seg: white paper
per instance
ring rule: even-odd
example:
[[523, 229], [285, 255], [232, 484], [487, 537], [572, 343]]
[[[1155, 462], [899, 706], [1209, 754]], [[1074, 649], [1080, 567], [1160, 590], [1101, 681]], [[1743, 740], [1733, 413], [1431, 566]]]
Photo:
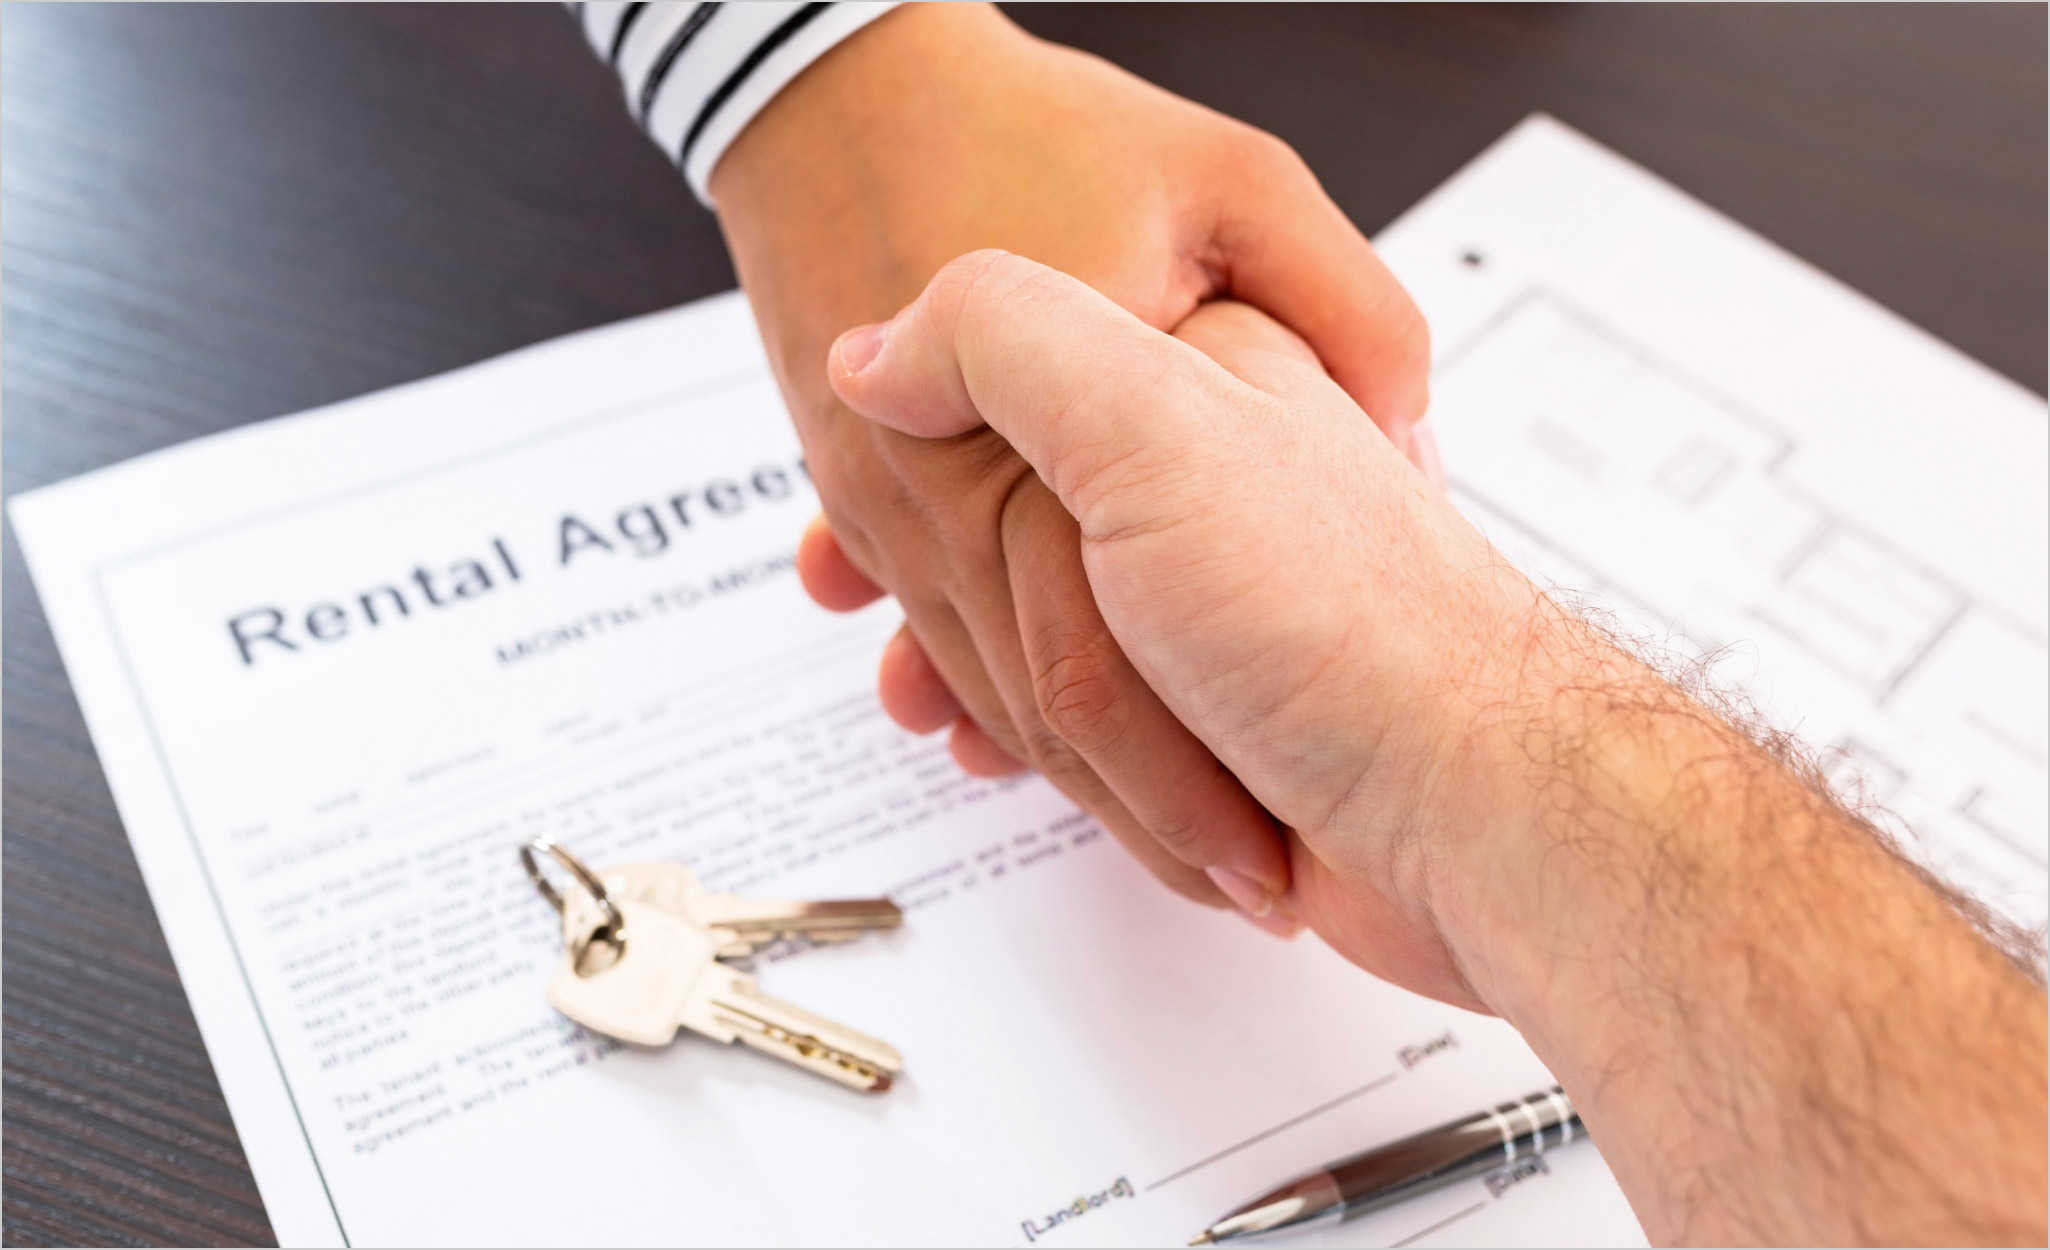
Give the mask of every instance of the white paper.
[[[809, 605], [788, 569], [795, 538], [816, 507], [742, 301], [734, 295], [544, 345], [454, 374], [153, 455], [17, 499], [17, 530], [276, 1229], [285, 1244], [1178, 1244], [1225, 1208], [1297, 1170], [1550, 1083], [1511, 1029], [1376, 983], [1310, 939], [1284, 944], [1167, 894], [1043, 782], [972, 782], [938, 745], [890, 728], [872, 698], [875, 653], [896, 623], [887, 606], [836, 618]], [[1383, 249], [1431, 314], [1442, 354], [1437, 421], [1462, 502], [1546, 569], [1597, 570], [1611, 600], [1704, 621], [1712, 640], [1750, 646], [1775, 710], [1837, 715], [1940, 806], [1974, 715], [2034, 749], [2034, 789], [1984, 768], [1976, 819], [2016, 821], [2036, 869], [2000, 878], [2041, 900], [2044, 460], [2041, 404], [1558, 127], [1529, 123], [1388, 232]], [[1773, 634], [1717, 634], [1767, 587], [1714, 527], [1672, 521], [1639, 550], [1604, 542], [1591, 515], [1637, 502], [1626, 474], [1545, 498], [1530, 456], [1490, 455], [1490, 431], [1533, 426], [1522, 345], [1556, 334], [1555, 308], [1769, 416], [1799, 447], [1762, 467], [1746, 434], [1720, 434], [1733, 466], [1696, 454], [1666, 475], [1711, 508], [1731, 490], [1779, 487], [1870, 541], [1895, 543], [1971, 602], [1930, 652], [1971, 699], [1944, 704], [1920, 668], [1845, 712], [1828, 702], [1834, 672]], [[720, 886], [791, 898], [893, 892], [909, 912], [901, 933], [765, 964], [764, 989], [891, 1041], [907, 1058], [906, 1077], [885, 1097], [860, 1096], [738, 1047], [619, 1048], [569, 1029], [541, 998], [556, 936], [512, 852], [535, 831], [552, 832], [596, 864], [674, 855]], [[1642, 1236], [1594, 1149], [1551, 1153], [1548, 1172], [1496, 1190], [1474, 1181], [1346, 1225], [1327, 1244], [1632, 1244]], [[1922, 582], [1880, 580], [1881, 598], [1912, 623], [1879, 631], [1849, 670], [1879, 673], [1934, 602]], [[1895, 481], [1893, 449], [1925, 441], [1936, 395], [1947, 442]], [[1857, 588], [1864, 549], [1849, 545], [1808, 566]], [[1614, 367], [1593, 347], [1555, 371], [1568, 389]], [[1696, 406], [1676, 429], [1722, 430]]]

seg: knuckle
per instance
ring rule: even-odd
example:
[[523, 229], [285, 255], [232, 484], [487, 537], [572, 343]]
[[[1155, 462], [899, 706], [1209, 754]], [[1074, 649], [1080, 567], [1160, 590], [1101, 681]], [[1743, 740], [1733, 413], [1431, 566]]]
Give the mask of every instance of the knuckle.
[[941, 325], [961, 326], [998, 313], [1011, 291], [1035, 278], [1038, 267], [1022, 257], [998, 248], [984, 248], [961, 255], [942, 267], [927, 287], [935, 320]]
[[1242, 161], [1269, 178], [1315, 178], [1309, 165], [1292, 145], [1270, 132], [1248, 126]]
[[988, 247], [969, 251], [946, 263], [934, 278], [934, 284], [970, 295], [987, 279], [1029, 264], [1023, 258], [1002, 248]]
[[1113, 750], [1123, 739], [1129, 726], [1129, 711], [1118, 686], [1116, 662], [1099, 639], [1070, 629], [1043, 630], [1035, 642], [1031, 659], [1034, 695], [1042, 720], [1065, 745], [1086, 756], [1100, 756]]

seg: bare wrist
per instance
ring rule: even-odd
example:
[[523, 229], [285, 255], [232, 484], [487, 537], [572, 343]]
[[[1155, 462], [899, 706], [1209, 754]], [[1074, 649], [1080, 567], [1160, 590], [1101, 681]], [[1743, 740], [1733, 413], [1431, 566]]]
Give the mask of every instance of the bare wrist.
[[1542, 1030], [1553, 1013], [1574, 1011], [1553, 968], [1561, 952], [1613, 950], [1615, 918], [1638, 904], [1634, 891], [1646, 858], [1675, 850], [1658, 848], [1659, 831], [1676, 820], [1705, 820], [1706, 811], [1674, 812], [1673, 777], [1711, 770], [1714, 758], [1751, 750], [1742, 737], [1590, 628], [1543, 601], [1492, 657], [1493, 676], [1472, 685], [1470, 720], [1443, 770], [1434, 824], [1448, 835], [1426, 878], [1427, 899], [1445, 943], [1477, 997], [1521, 1028]]
[[891, 12], [849, 37], [787, 85], [735, 140], [713, 173], [711, 187], [722, 229], [801, 435], [839, 412], [825, 385], [823, 351], [836, 335], [854, 325], [886, 318], [915, 296], [938, 262], [916, 250], [949, 234], [934, 221], [939, 189], [990, 155], [965, 130], [973, 109], [999, 107], [1006, 62], [1028, 38], [990, 5], [912, 5]]
[[907, 4], [863, 28], [821, 57], [778, 93], [732, 144], [711, 177], [711, 188], [723, 221], [743, 223], [779, 208], [816, 211], [816, 206], [779, 203], [774, 193], [800, 178], [844, 176], [904, 145], [906, 119], [925, 111], [935, 93], [982, 78], [1006, 48], [1031, 41], [990, 4]]

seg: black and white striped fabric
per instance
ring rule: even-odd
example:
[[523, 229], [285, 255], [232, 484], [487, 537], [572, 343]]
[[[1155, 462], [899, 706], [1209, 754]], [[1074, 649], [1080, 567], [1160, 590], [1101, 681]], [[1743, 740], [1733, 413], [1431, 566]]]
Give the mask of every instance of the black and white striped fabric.
[[710, 207], [709, 178], [721, 155], [755, 115], [802, 70], [842, 40], [896, 6], [892, 3], [675, 2], [625, 3], [603, 0], [575, 6], [588, 41], [621, 77], [629, 110], [653, 141], [677, 164], [700, 201]]

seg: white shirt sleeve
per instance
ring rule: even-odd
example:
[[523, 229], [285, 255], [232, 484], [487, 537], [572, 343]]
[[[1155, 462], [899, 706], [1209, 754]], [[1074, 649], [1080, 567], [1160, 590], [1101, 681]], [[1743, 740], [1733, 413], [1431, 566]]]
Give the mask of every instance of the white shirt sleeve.
[[753, 117], [792, 79], [839, 42], [896, 6], [892, 3], [689, 2], [678, 0], [637, 3], [602, 0], [574, 6], [588, 41], [621, 77], [628, 109], [650, 138], [676, 163], [699, 200], [710, 208], [709, 179], [720, 157]]

